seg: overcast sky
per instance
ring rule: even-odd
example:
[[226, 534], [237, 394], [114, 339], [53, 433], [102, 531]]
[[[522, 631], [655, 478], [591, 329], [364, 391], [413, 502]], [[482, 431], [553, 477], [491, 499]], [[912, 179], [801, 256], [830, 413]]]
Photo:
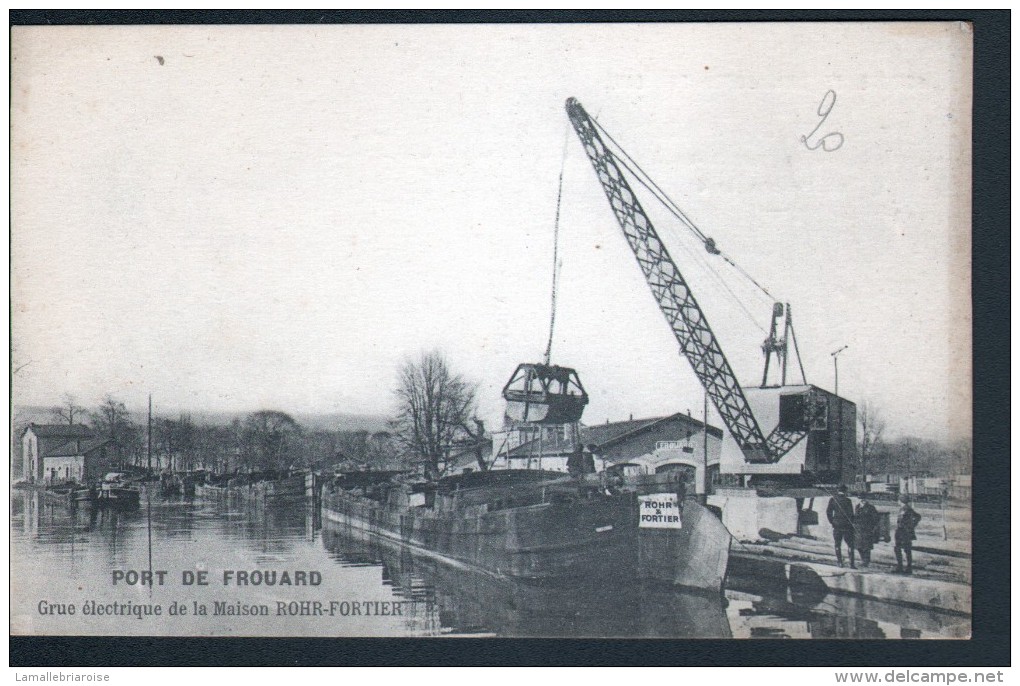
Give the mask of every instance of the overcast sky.
[[[880, 407], [891, 433], [951, 438], [970, 433], [970, 34], [964, 24], [854, 25], [314, 26], [292, 27], [14, 27], [12, 34], [12, 319], [15, 404], [48, 405], [69, 392], [88, 405], [110, 393], [139, 410], [150, 392], [158, 409], [391, 412], [397, 365], [424, 349], [440, 348], [462, 374], [479, 382], [482, 413], [495, 425], [503, 411], [499, 392], [518, 362], [541, 360], [547, 335], [557, 177], [564, 170], [560, 249], [562, 272], [553, 362], [577, 368], [592, 398], [584, 419], [591, 423], [702, 408], [702, 393], [640, 273], [563, 110], [565, 98], [575, 96], [721, 248], [780, 300], [791, 303], [808, 382], [833, 389], [832, 350], [849, 345], [839, 358], [839, 393]], [[759, 383], [771, 301], [643, 198], [743, 384]], [[799, 139], [819, 125], [818, 106], [831, 88], [837, 101], [808, 144], [836, 131], [844, 137], [838, 151], [811, 150]]]

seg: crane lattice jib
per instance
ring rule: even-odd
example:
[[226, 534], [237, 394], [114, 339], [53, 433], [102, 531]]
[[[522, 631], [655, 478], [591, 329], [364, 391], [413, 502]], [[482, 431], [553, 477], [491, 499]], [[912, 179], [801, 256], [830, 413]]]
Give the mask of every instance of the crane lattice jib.
[[658, 304], [701, 383], [749, 462], [760, 463], [776, 462], [805, 435], [800, 432], [775, 431], [766, 439], [697, 301], [620, 170], [612, 153], [607, 149], [594, 124], [584, 109], [573, 97], [566, 104], [567, 113], [583, 145], [619, 223]]

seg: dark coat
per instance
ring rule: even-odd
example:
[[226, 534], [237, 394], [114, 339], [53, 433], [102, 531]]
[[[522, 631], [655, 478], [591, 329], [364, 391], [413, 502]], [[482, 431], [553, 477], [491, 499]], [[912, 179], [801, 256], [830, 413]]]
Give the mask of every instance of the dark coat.
[[581, 449], [577, 449], [569, 455], [566, 464], [568, 472], [571, 476], [578, 477], [586, 473], [586, 461], [585, 456]]
[[895, 532], [895, 537], [898, 542], [912, 541], [916, 539], [916, 527], [922, 517], [908, 505], [903, 505], [900, 511]]
[[869, 503], [863, 503], [857, 506], [855, 513], [855, 521], [857, 529], [857, 535], [856, 540], [859, 548], [864, 549], [869, 549], [879, 540], [880, 536], [879, 526], [880, 522], [880, 517], [879, 513], [875, 507]]
[[567, 473], [573, 476], [579, 476], [583, 474], [595, 474], [595, 456], [587, 451], [576, 450], [567, 457]]
[[853, 505], [849, 497], [844, 494], [840, 493], [830, 499], [826, 512], [828, 520], [831, 524], [834, 530], [843, 531], [853, 529], [854, 523], [854, 510]]

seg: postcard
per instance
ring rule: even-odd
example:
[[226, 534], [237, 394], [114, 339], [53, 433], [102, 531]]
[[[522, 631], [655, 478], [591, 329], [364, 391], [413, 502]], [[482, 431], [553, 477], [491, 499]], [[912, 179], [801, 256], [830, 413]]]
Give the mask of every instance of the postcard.
[[14, 635], [228, 637], [881, 638], [969, 638], [971, 631], [971, 194], [972, 26], [961, 22], [813, 23], [17, 26], [11, 33], [11, 624]]

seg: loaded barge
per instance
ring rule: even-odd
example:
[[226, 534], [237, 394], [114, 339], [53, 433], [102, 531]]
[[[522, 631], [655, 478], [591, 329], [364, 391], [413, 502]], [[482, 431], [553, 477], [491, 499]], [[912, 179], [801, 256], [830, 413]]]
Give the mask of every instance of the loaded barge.
[[566, 580], [615, 571], [634, 571], [637, 559], [638, 510], [636, 496], [630, 492], [607, 496], [558, 473], [533, 470], [500, 470], [465, 474], [444, 478], [433, 484], [401, 484], [393, 481], [349, 490], [343, 482], [325, 485], [322, 500], [323, 519], [407, 546], [427, 556], [484, 571], [496, 576], [528, 580]]
[[731, 538], [717, 517], [695, 500], [687, 500], [679, 511], [678, 528], [641, 528], [641, 488], [603, 489], [594, 474], [582, 479], [555, 472], [532, 470], [494, 470], [455, 475], [432, 483], [408, 484], [393, 479], [372, 481], [372, 473], [346, 474], [322, 487], [322, 513], [324, 524], [367, 534], [377, 540], [409, 548], [415, 552], [457, 567], [483, 571], [493, 576], [528, 581], [564, 581], [601, 580], [620, 574], [700, 591], [719, 593], [724, 584]]
[[194, 485], [196, 494], [205, 497], [235, 497], [248, 499], [254, 502], [290, 502], [304, 498], [309, 494], [309, 481], [315, 477], [309, 473], [302, 472], [289, 475], [281, 476], [276, 474], [266, 475], [261, 474], [236, 476], [231, 478], [216, 478], [210, 477]]

